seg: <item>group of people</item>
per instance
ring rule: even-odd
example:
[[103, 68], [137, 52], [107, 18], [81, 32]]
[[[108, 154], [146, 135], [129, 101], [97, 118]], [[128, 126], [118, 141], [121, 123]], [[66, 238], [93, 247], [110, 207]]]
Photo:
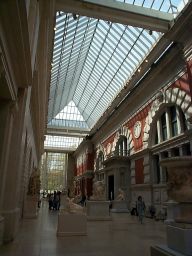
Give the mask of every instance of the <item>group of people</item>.
[[[60, 191], [54, 191], [54, 193], [51, 193], [47, 195], [49, 206], [49, 210], [58, 210], [60, 209], [61, 193]], [[140, 223], [142, 224], [143, 223], [143, 219], [145, 214], [145, 203], [143, 199], [142, 200], [142, 196], [138, 196], [138, 198], [136, 204], [136, 208], [133, 208], [131, 212], [132, 215], [137, 215]], [[86, 204], [86, 196], [84, 195], [82, 195], [81, 200], [77, 203], [80, 204], [81, 206], [85, 206]], [[122, 198], [121, 200], [123, 200]]]
[[56, 192], [55, 190], [54, 193], [51, 193], [47, 195], [49, 206], [49, 210], [59, 210], [60, 208], [60, 200], [61, 192], [59, 191]]

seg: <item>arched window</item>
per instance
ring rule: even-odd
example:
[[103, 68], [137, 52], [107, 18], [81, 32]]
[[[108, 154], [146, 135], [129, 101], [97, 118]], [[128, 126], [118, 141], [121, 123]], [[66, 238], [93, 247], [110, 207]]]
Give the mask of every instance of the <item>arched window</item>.
[[120, 136], [120, 137], [117, 143], [116, 148], [116, 154], [119, 156], [125, 156], [129, 155], [129, 152], [127, 142], [127, 138], [124, 136]]
[[182, 133], [187, 129], [185, 117], [182, 110], [177, 106], [173, 105], [175, 106], [170, 106], [166, 108], [159, 118], [158, 117], [157, 123], [154, 141], [154, 144], [158, 144]]
[[176, 108], [175, 106], [171, 106], [170, 109], [170, 116], [171, 126], [171, 130], [172, 136], [174, 136], [178, 135], [178, 128], [177, 117], [177, 113]]
[[[177, 106], [173, 105], [165, 108], [163, 112], [159, 116], [156, 120], [156, 129], [154, 133], [153, 141], [154, 151], [152, 159], [153, 159], [153, 184], [166, 183], [167, 181], [167, 170], [165, 167], [161, 167], [160, 162], [163, 158], [174, 157], [182, 155], [191, 155], [190, 146], [190, 142], [186, 141], [181, 144], [177, 145], [174, 140], [170, 141], [170, 139], [183, 133], [187, 130], [186, 120], [183, 111]], [[166, 145], [166, 140], [167, 142], [167, 148]], [[157, 145], [158, 143], [158, 147], [156, 147]], [[162, 147], [161, 145], [162, 142]], [[152, 150], [153, 152], [153, 147]]]
[[167, 128], [166, 117], [166, 113], [164, 112], [161, 117], [161, 122], [162, 136], [163, 141], [167, 139]]

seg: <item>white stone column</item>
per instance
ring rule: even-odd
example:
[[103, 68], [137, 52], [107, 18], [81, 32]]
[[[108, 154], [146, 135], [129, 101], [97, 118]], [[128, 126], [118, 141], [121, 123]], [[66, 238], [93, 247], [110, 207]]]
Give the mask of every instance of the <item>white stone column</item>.
[[122, 156], [123, 154], [123, 145], [122, 140], [119, 145], [119, 155]]
[[25, 141], [23, 140], [24, 122], [26, 106], [27, 92], [25, 89], [19, 90], [17, 105], [17, 109], [15, 106], [14, 113], [13, 128], [12, 130], [11, 139], [9, 147], [8, 158], [7, 166], [5, 168], [6, 176], [4, 180], [4, 186], [2, 190], [2, 199], [0, 209], [0, 211], [3, 216], [5, 220], [3, 240], [6, 242], [13, 240], [17, 232], [20, 214], [19, 205], [19, 198], [21, 173], [22, 168], [21, 162], [23, 158], [24, 149], [24, 145]]
[[180, 112], [178, 107], [176, 107], [176, 114], [177, 120], [178, 134], [179, 134], [184, 131], [184, 128], [182, 123], [180, 119]]
[[0, 104], [0, 121], [1, 119], [0, 128], [0, 143], [1, 147], [0, 154], [0, 201], [0, 246], [3, 242], [3, 238], [5, 222], [4, 218], [2, 215], [3, 204], [3, 200], [5, 196], [4, 194], [5, 184], [7, 176], [7, 171], [6, 171], [8, 163], [9, 157], [8, 159], [9, 154], [11, 141], [11, 137], [13, 125], [13, 112], [14, 106], [12, 102], [10, 101], [1, 101]]
[[161, 120], [157, 120], [157, 130], [158, 140], [158, 144], [162, 142], [162, 131], [160, 121]]
[[167, 139], [170, 139], [171, 137], [171, 128], [170, 113], [168, 109], [166, 111], [165, 117], [166, 115], [166, 120], [167, 134]]
[[6, 177], [7, 175], [6, 170], [8, 163], [9, 157], [8, 159], [11, 141], [11, 137], [13, 125], [13, 111], [14, 105], [9, 101], [3, 101], [5, 102], [0, 102], [0, 117], [1, 121], [0, 128], [0, 142], [1, 146], [0, 155], [0, 201], [0, 209], [2, 208], [2, 204], [4, 196], [4, 190]]
[[127, 150], [127, 139], [123, 141], [123, 155], [126, 156], [128, 155]]

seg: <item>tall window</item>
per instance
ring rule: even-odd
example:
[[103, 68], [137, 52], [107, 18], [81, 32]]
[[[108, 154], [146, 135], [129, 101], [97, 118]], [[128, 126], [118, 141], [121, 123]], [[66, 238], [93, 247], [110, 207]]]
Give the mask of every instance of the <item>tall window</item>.
[[157, 129], [155, 134], [154, 143], [154, 144], [158, 144], [160, 142], [165, 141], [171, 137], [177, 136], [178, 135], [183, 132], [187, 129], [185, 117], [183, 111], [176, 106], [170, 106], [162, 113], [158, 121], [160, 125], [157, 125]]
[[117, 155], [122, 156], [127, 156], [129, 154], [128, 149], [127, 142], [127, 138], [124, 136], [120, 136], [120, 137], [117, 143], [116, 150]]
[[41, 189], [53, 191], [54, 190], [61, 190], [67, 187], [67, 171], [68, 155], [65, 153], [59, 153], [47, 152], [42, 156], [41, 163], [41, 179], [42, 183], [41, 185]]
[[161, 121], [162, 133], [163, 141], [167, 139], [167, 130], [166, 117], [166, 113], [164, 112], [161, 117]]
[[176, 108], [177, 107], [174, 106], [170, 107], [170, 112], [171, 124], [171, 128], [172, 136], [174, 136], [178, 135], [178, 131], [177, 116]]
[[97, 168], [95, 169], [99, 170], [103, 168], [104, 155], [102, 151], [100, 151], [98, 155], [97, 164]]
[[161, 183], [160, 182], [160, 168], [159, 157], [160, 156], [156, 155], [154, 157], [154, 168], [155, 170], [154, 175], [155, 173], [154, 182], [157, 184]]
[[[177, 106], [172, 106], [174, 105], [167, 107], [157, 120], [156, 129], [154, 136], [153, 141], [155, 145], [164, 141], [167, 141], [173, 137], [178, 135], [184, 132], [187, 128], [185, 116], [182, 110]], [[164, 143], [158, 147], [159, 152], [155, 151], [155, 154], [154, 154], [152, 159], [153, 163], [153, 171], [154, 183], [157, 184], [162, 183], [166, 183], [168, 178], [167, 175], [167, 170], [165, 167], [161, 167], [160, 162], [161, 159], [170, 157], [174, 157], [182, 155], [191, 155], [190, 143], [188, 142], [182, 145], [175, 145], [175, 141], [173, 140], [168, 143], [167, 142], [168, 147], [166, 150], [165, 143]]]

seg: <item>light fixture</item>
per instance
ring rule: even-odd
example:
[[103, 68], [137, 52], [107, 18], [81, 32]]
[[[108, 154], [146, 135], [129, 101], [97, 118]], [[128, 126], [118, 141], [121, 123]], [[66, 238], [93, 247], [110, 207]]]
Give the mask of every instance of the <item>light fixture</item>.
[[56, 29], [58, 28], [54, 27], [54, 31], [58, 30]]
[[74, 20], [77, 20], [77, 15], [73, 13], [72, 15]]
[[145, 60], [146, 64], [148, 61], [146, 58]]
[[152, 33], [152, 30], [149, 30], [149, 35], [152, 35], [153, 31]]
[[139, 68], [138, 71], [139, 73], [141, 70], [141, 68]]

